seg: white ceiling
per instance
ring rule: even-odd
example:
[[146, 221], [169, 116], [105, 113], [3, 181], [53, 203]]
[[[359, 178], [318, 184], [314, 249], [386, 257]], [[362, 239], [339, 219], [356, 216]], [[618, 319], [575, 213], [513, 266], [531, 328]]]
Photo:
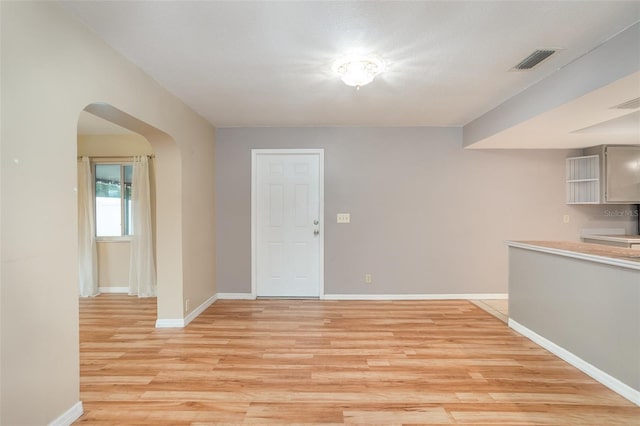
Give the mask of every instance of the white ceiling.
[[[162, 2], [62, 1], [62, 6], [115, 48], [217, 127], [254, 126], [463, 126], [590, 51], [640, 19], [640, 1], [435, 1], [401, 2], [310, 1], [288, 2], [262, 1], [170, 1]], [[359, 91], [342, 83], [331, 69], [335, 58], [351, 52], [376, 54], [388, 63], [388, 70]], [[511, 72], [511, 68], [536, 48], [563, 48], [530, 72]]]

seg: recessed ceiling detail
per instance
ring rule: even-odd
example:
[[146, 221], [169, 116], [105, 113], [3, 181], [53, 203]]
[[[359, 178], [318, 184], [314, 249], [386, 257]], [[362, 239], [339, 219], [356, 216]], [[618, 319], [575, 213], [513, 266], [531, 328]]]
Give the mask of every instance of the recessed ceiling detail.
[[611, 109], [635, 109], [640, 108], [640, 97], [639, 97], [632, 99], [615, 106], [611, 107]]
[[530, 70], [555, 53], [559, 49], [540, 49], [536, 50], [512, 68], [513, 71], [526, 71]]
[[571, 132], [578, 134], [595, 134], [604, 135], [606, 138], [626, 136], [625, 142], [633, 143], [637, 144], [640, 143], [640, 111], [636, 111], [581, 129]]

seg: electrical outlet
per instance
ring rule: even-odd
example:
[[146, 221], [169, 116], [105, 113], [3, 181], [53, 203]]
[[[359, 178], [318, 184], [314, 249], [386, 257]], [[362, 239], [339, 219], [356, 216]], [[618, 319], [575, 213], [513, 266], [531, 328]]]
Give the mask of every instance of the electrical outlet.
[[190, 299], [186, 299], [185, 302], [185, 311], [189, 312], [190, 303]]
[[367, 273], [367, 274], [364, 275], [364, 282], [368, 284], [371, 284], [372, 282], [372, 275]]
[[563, 223], [569, 223], [570, 221], [570, 216], [567, 214], [566, 213], [563, 217]]

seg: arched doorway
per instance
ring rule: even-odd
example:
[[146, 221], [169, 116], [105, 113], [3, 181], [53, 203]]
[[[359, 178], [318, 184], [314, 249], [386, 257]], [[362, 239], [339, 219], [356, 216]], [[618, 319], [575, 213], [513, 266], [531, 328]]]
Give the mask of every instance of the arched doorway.
[[[180, 152], [172, 137], [164, 132], [106, 103], [93, 103], [85, 107], [82, 114], [87, 113], [108, 123], [112, 123], [122, 129], [126, 129], [132, 135], [138, 135], [148, 142], [151, 152], [155, 156], [152, 162], [153, 190], [152, 201], [154, 205], [152, 216], [152, 221], [154, 225], [154, 234], [157, 277], [157, 301], [158, 319], [172, 315], [163, 315], [163, 311], [172, 311], [171, 301], [175, 299], [176, 294], [181, 301], [182, 285], [182, 262], [181, 227], [176, 225], [181, 221], [181, 204], [174, 201], [180, 197], [181, 189], [181, 169]], [[137, 154], [144, 153], [144, 144], [139, 144], [138, 151], [130, 153]], [[106, 152], [117, 152], [112, 150]]]

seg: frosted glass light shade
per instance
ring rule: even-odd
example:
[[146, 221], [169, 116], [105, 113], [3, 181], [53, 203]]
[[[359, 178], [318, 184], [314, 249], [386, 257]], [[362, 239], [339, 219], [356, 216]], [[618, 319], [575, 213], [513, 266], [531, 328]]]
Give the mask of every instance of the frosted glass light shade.
[[381, 60], [371, 57], [354, 57], [338, 60], [334, 66], [335, 71], [339, 74], [343, 82], [349, 86], [353, 86], [358, 88], [372, 82], [375, 77], [384, 70], [384, 65]]

